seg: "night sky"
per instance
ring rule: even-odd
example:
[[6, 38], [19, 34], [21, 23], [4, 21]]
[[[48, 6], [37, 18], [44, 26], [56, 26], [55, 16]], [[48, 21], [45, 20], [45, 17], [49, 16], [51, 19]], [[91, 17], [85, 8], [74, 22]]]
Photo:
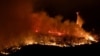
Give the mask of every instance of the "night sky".
[[85, 22], [83, 26], [83, 28], [87, 30], [88, 31], [92, 31], [92, 29], [95, 29], [95, 33], [100, 33], [100, 29], [99, 31], [100, 25], [99, 26], [100, 22], [99, 24], [100, 20], [99, 18], [100, 18], [99, 14], [100, 12], [100, 7], [99, 9], [100, 5], [100, 2], [96, 0], [44, 0], [40, 1], [40, 0], [39, 1], [35, 3], [35, 10], [38, 11], [44, 10], [47, 11], [50, 16], [54, 17], [54, 16], [59, 14], [64, 16], [64, 19], [62, 21], [66, 20], [67, 19], [71, 20], [72, 21], [76, 21], [76, 13], [74, 12], [79, 11], [80, 13], [80, 14], [83, 18]]
[[31, 24], [32, 20], [31, 22], [30, 16], [33, 12], [40, 11], [46, 11], [49, 15], [53, 17], [59, 14], [63, 16], [64, 16], [64, 19], [62, 20], [66, 20], [67, 17], [70, 20], [76, 21], [74, 20], [76, 20], [76, 16], [75, 12], [78, 11], [80, 11], [81, 16], [82, 16], [85, 21], [85, 23], [83, 27], [87, 30], [91, 31], [91, 29], [95, 28], [98, 33], [100, 30], [99, 31], [100, 24], [99, 26], [100, 21], [99, 17], [100, 18], [99, 14], [100, 12], [99, 6], [100, 6], [98, 1], [92, 0], [33, 0], [33, 2], [30, 0], [0, 0], [0, 42], [1, 40], [0, 45], [4, 46], [1, 44], [3, 43], [1, 42], [6, 43], [9, 41], [5, 41], [2, 39], [9, 40], [11, 39], [11, 36], [15, 37], [14, 39], [18, 39], [16, 37], [19, 36], [19, 35], [24, 33], [26, 36], [27, 34], [30, 30], [32, 25]]

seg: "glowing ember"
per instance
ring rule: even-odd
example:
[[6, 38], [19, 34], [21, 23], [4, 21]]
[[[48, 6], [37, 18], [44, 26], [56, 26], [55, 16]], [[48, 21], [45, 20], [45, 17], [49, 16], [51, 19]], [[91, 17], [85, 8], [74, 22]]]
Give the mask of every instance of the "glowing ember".
[[12, 53], [12, 52], [16, 52], [16, 51], [21, 49], [21, 47], [17, 47], [19, 46], [16, 47], [8, 48], [0, 52], [0, 53], [4, 55], [8, 55]]
[[1, 54], [8, 55], [10, 54], [6, 52], [2, 52], [1, 50]]
[[26, 42], [26, 45], [32, 45], [33, 43], [33, 41], [30, 41]]
[[34, 44], [34, 42], [32, 38], [30, 36], [30, 38], [25, 40], [24, 44], [26, 45], [30, 45]]
[[35, 32], [39, 32], [37, 29]]
[[58, 31], [58, 35], [61, 36], [63, 34], [59, 32]]
[[88, 36], [89, 40], [97, 42], [96, 41], [94, 38], [95, 37], [89, 36]]

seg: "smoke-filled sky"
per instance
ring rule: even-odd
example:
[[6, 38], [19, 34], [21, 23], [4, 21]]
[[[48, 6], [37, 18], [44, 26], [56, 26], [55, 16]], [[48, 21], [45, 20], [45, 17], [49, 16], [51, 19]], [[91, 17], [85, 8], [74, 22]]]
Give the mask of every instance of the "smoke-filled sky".
[[[76, 17], [75, 12], [78, 10], [82, 11], [82, 12], [86, 18], [88, 18], [89, 18], [90, 19], [86, 21], [90, 21], [89, 20], [93, 17], [92, 21], [90, 22], [94, 22], [94, 18], [96, 17], [96, 20], [95, 21], [97, 20], [99, 23], [98, 19], [99, 20], [97, 17], [99, 16], [95, 13], [97, 13], [98, 10], [98, 14], [100, 12], [99, 9], [97, 9], [97, 8], [99, 5], [100, 4], [93, 0], [92, 1], [90, 0], [73, 0], [75, 1], [67, 0], [35, 0], [37, 1], [33, 0], [35, 1], [27, 0], [0, 0], [0, 45], [3, 47], [5, 44], [2, 43], [9, 43], [5, 45], [9, 45], [9, 44], [11, 40], [11, 39], [15, 39], [17, 40], [19, 35], [21, 34], [28, 35], [26, 34], [30, 31], [31, 27], [31, 15], [33, 12], [34, 11], [40, 11], [44, 10], [48, 12], [51, 16], [56, 16], [54, 15], [60, 14], [64, 16], [66, 18], [71, 18], [72, 20], [76, 20], [75, 17]], [[88, 14], [90, 16], [88, 17]], [[91, 13], [87, 13], [88, 12], [89, 12]], [[96, 8], [97, 10], [96, 12]], [[92, 16], [91, 18], [91, 15], [92, 15]], [[90, 9], [87, 9], [88, 8]], [[90, 15], [89, 14], [92, 14]]]
[[24, 34], [26, 37], [29, 30], [30, 32], [31, 24], [30, 16], [32, 13], [32, 8], [33, 10], [32, 6], [32, 2], [29, 0], [1, 0], [3, 1], [0, 0], [0, 48], [5, 47], [5, 45], [13, 45], [12, 42], [15, 43], [16, 43], [17, 40], [21, 41], [19, 40], [22, 38], [18, 37], [22, 34]]

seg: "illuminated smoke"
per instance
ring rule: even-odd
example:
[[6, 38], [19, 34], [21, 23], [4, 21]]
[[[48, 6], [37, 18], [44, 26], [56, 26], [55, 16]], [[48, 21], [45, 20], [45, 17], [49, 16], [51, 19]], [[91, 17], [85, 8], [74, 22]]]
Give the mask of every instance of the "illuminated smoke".
[[[31, 0], [8, 0], [10, 1], [6, 0], [4, 1], [0, 1], [0, 8], [1, 6], [0, 13], [0, 50], [4, 48], [6, 48], [12, 46], [16, 46], [20, 44], [21, 44], [22, 40], [23, 40], [24, 36], [28, 36], [28, 33], [31, 29], [31, 23], [30, 16], [32, 13], [32, 8], [33, 10]], [[19, 37], [22, 36], [23, 35], [23, 37]]]
[[[92, 41], [97, 42], [96, 37], [91, 35], [90, 33], [85, 31], [82, 27], [83, 22], [84, 23], [80, 15], [79, 16], [79, 12], [77, 12], [77, 20], [78, 21], [74, 22], [67, 20], [63, 22], [60, 21], [63, 19], [63, 18], [64, 17], [59, 15], [54, 17], [54, 18], [49, 16], [46, 12], [41, 11], [41, 12], [32, 13], [32, 5], [30, 0], [26, 1], [20, 1], [20, 2], [17, 0], [14, 2], [13, 0], [13, 5], [11, 4], [7, 4], [8, 7], [3, 7], [4, 9], [2, 12], [1, 10], [2, 14], [0, 16], [1, 20], [0, 18], [0, 50], [11, 47], [27, 45], [38, 44], [45, 45], [49, 45], [62, 47], [71, 45], [73, 46], [77, 45], [90, 44], [91, 42]], [[6, 54], [7, 54], [9, 53], [4, 53]], [[3, 53], [5, 52], [1, 52]]]
[[[72, 44], [71, 43], [72, 40], [72, 43], [76, 43], [75, 42], [77, 43], [73, 45], [81, 44], [82, 41], [83, 44], [90, 43], [92, 41], [96, 41], [95, 38], [96, 37], [94, 37], [89, 33], [87, 32], [83, 29], [82, 28], [83, 21], [80, 15], [79, 16], [79, 12], [75, 13], [77, 14], [77, 21], [76, 22], [72, 22], [68, 20], [67, 20], [62, 23], [61, 20], [63, 17], [59, 15], [60, 16], [56, 16], [53, 18], [48, 16], [50, 15], [46, 14], [46, 12], [37, 12], [39, 13], [34, 13], [33, 16], [32, 20], [33, 22], [33, 28], [32, 26], [33, 30], [32, 29], [33, 33], [40, 35], [39, 38], [42, 36], [42, 39], [39, 40], [41, 41], [41, 40], [46, 44], [49, 44], [47, 42], [49, 42], [51, 41], [49, 40], [53, 40], [54, 42], [55, 43], [57, 42], [58, 39], [63, 42], [63, 37], [65, 37], [65, 39], [69, 38], [70, 39], [71, 38], [72, 39], [70, 42], [70, 40], [66, 40]], [[46, 35], [47, 38], [46, 40], [44, 40]], [[45, 41], [47, 40], [48, 38], [49, 39], [46, 43]], [[76, 42], [77, 40], [79, 42]], [[66, 44], [66, 43], [67, 42], [63, 43]], [[52, 39], [49, 38], [54, 38]], [[37, 40], [36, 42], [38, 42]], [[60, 44], [62, 44], [61, 42]], [[54, 44], [56, 45], [57, 45], [57, 44]]]

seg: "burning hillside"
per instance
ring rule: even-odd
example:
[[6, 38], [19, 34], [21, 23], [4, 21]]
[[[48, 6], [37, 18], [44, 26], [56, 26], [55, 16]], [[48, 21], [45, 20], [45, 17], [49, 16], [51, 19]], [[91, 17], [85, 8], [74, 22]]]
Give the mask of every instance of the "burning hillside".
[[1, 12], [0, 16], [1, 20], [0, 18], [0, 49], [2, 54], [4, 54], [8, 55], [9, 54], [8, 52], [10, 48], [12, 53], [13, 50], [15, 52], [16, 50], [20, 50], [20, 48], [21, 46], [32, 45], [36, 44], [52, 46], [65, 47], [80, 45], [88, 44], [92, 44], [92, 42], [98, 42], [98, 36], [94, 34], [90, 34], [92, 33], [90, 32], [85, 31], [82, 27], [82, 25], [84, 22], [82, 19], [82, 18], [79, 13], [80, 12], [75, 13], [77, 14], [77, 18], [76, 22], [70, 21], [71, 20], [66, 20], [63, 22], [60, 21], [63, 19], [63, 16], [59, 15], [54, 17], [50, 17], [47, 13], [43, 11], [41, 12], [35, 12], [33, 13], [32, 11], [34, 6], [32, 4], [32, 0], [16, 0], [4, 1], [2, 0], [0, 4], [1, 4], [0, 7], [1, 7], [0, 14]]
[[[57, 16], [54, 18], [50, 17], [44, 12], [39, 12], [41, 13], [36, 13], [32, 14], [32, 22], [33, 20], [32, 27], [32, 32], [28, 34], [30, 35], [26, 36], [22, 36], [24, 35], [20, 36], [24, 38], [18, 40], [22, 40], [17, 43], [16, 41], [16, 46], [15, 44], [4, 49], [8, 49], [7, 50], [11, 47], [13, 47], [13, 48], [10, 50], [15, 50], [19, 49], [17, 50], [21, 49], [17, 47], [28, 45], [38, 44], [43, 45], [48, 45], [62, 47], [66, 47], [80, 45], [88, 44], [92, 44], [92, 42], [98, 42], [97, 36], [95, 35], [90, 34], [90, 33], [85, 31], [82, 27], [83, 21], [80, 15], [79, 16], [79, 12], [75, 13], [77, 14], [77, 21], [75, 22], [71, 22], [68, 20], [67, 20], [62, 23], [61, 21], [62, 17], [61, 16]], [[5, 55], [10, 54], [4, 51], [0, 52], [3, 54], [7, 54]], [[13, 46], [15, 46], [14, 48]]]
[[[77, 21], [75, 22], [71, 22], [68, 20], [66, 20], [66, 21], [62, 23], [61, 21], [62, 17], [61, 16], [57, 16], [54, 18], [50, 17], [44, 12], [39, 12], [41, 13], [37, 13], [33, 14], [33, 28], [32, 26], [33, 30], [33, 32], [36, 36], [37, 34], [36, 38], [33, 39], [37, 39], [38, 36], [39, 38], [39, 39], [35, 41], [38, 43], [43, 42], [44, 44], [51, 45], [55, 45], [55, 46], [60, 44], [62, 47], [64, 45], [65, 46], [69, 44], [74, 45], [78, 45], [90, 43], [92, 41], [97, 42], [96, 37], [91, 35], [89, 32], [87, 32], [83, 29], [82, 28], [83, 21], [81, 17], [77, 11], [76, 15], [77, 13]], [[59, 44], [56, 43], [59, 42]]]

